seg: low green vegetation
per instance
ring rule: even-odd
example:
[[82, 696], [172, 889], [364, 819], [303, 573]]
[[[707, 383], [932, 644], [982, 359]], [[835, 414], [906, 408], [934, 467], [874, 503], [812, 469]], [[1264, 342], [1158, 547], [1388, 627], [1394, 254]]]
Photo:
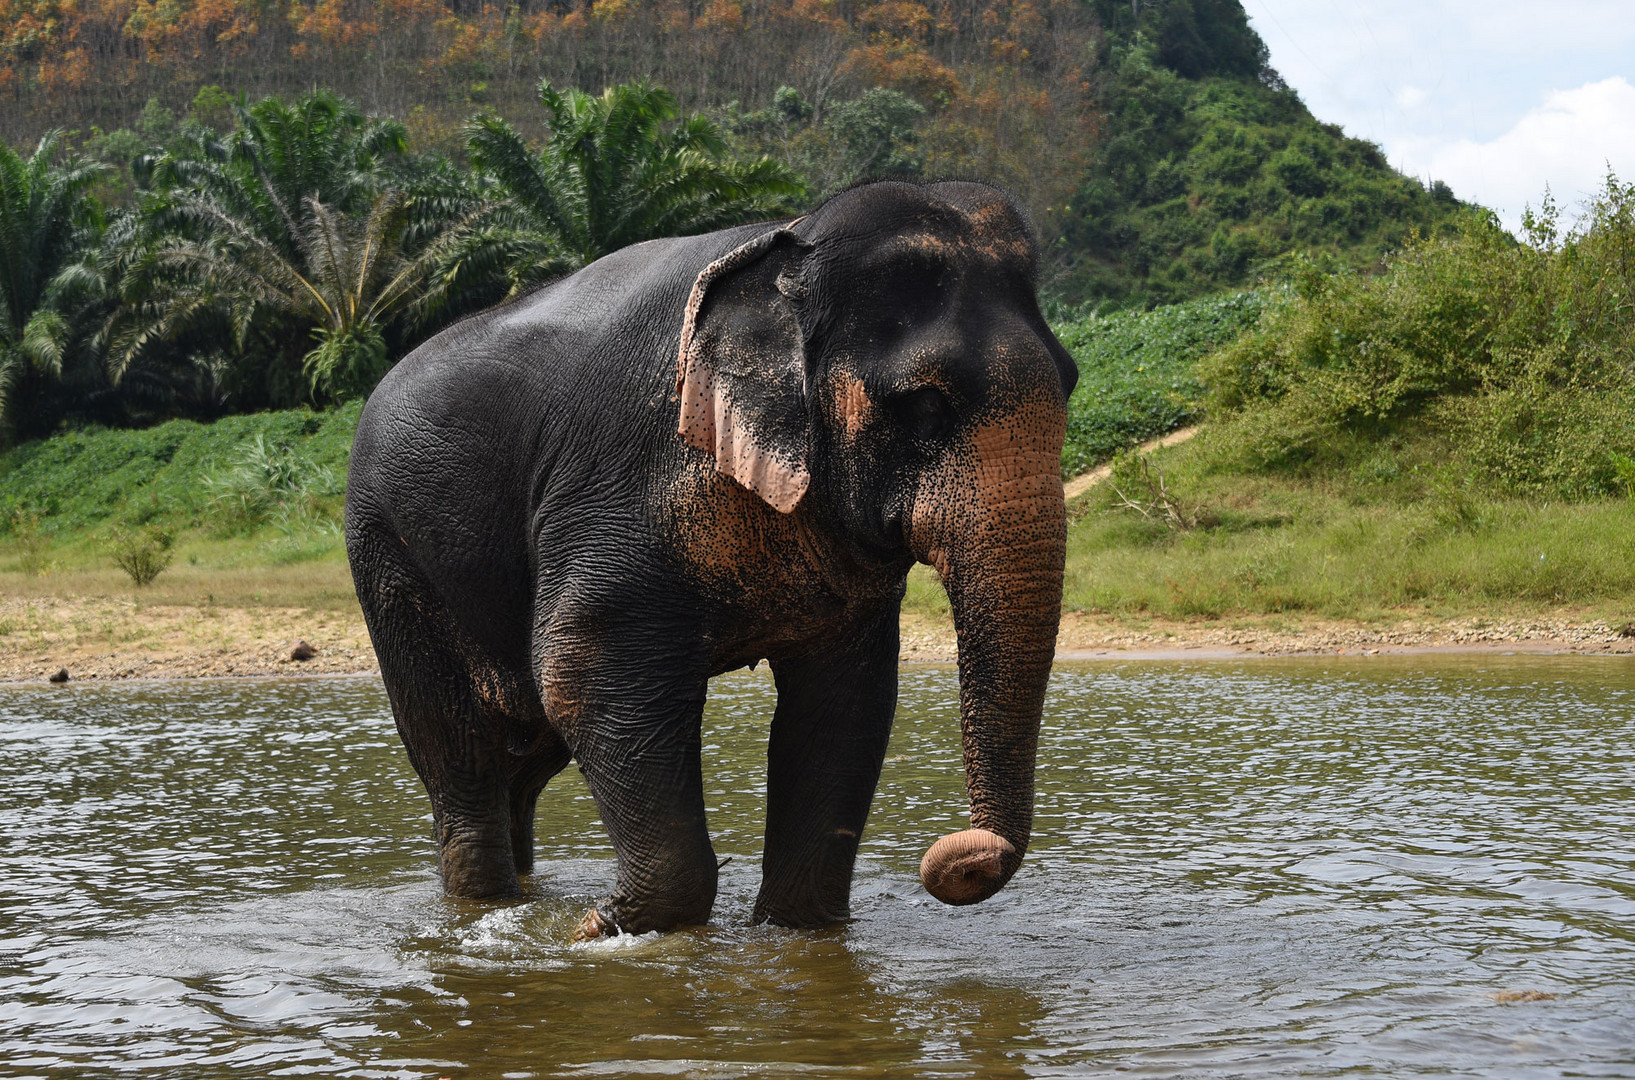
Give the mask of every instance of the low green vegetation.
[[1260, 318], [1272, 294], [1266, 290], [1203, 298], [1146, 312], [1127, 311], [1105, 316], [1092, 316], [1056, 325], [1056, 332], [1079, 366], [1079, 382], [1070, 401], [1067, 435], [1063, 453], [1063, 476], [1073, 476], [1123, 450], [1192, 422], [1202, 415], [1204, 388], [1197, 375], [1197, 362], [1212, 350], [1234, 341]]
[[[1436, 464], [1421, 460], [1392, 492], [1341, 475], [1319, 483], [1287, 477], [1212, 473], [1204, 449], [1191, 443], [1153, 455], [1173, 500], [1204, 520], [1195, 528], [1179, 528], [1123, 506], [1122, 501], [1157, 502], [1133, 468], [1123, 467], [1074, 506], [1063, 607], [1067, 610], [1176, 618], [1218, 618], [1244, 614], [1373, 619], [1413, 614], [1448, 615], [1579, 608], [1622, 622], [1635, 612], [1635, 504], [1623, 497], [1576, 503], [1466, 494], [1441, 488]], [[1419, 484], [1430, 490], [1424, 498], [1414, 497]]]
[[294, 410], [225, 418], [209, 424], [177, 419], [145, 430], [85, 429], [23, 444], [0, 455], [0, 518], [11, 542], [12, 568], [25, 574], [111, 564], [146, 546], [160, 562], [173, 551], [158, 538], [188, 539], [194, 560], [202, 543], [214, 557], [236, 563], [295, 563], [341, 555], [341, 508], [347, 457], [360, 405], [355, 403], [324, 413]]
[[114, 562], [138, 588], [149, 586], [170, 564], [175, 556], [171, 550], [175, 539], [166, 531], [151, 524], [133, 529], [117, 527], [110, 534], [109, 549]]

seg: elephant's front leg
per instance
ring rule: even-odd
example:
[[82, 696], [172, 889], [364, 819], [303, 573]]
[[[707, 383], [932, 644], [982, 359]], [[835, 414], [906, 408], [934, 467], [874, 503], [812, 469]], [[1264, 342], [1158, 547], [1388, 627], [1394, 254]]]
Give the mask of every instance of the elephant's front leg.
[[639, 933], [707, 922], [717, 891], [717, 865], [706, 825], [700, 761], [701, 721], [706, 681], [645, 672], [633, 661], [629, 666], [605, 664], [587, 680], [575, 680], [576, 715], [566, 732], [618, 856], [617, 882], [613, 893], [582, 920], [576, 940], [620, 932]]
[[888, 743], [897, 695], [898, 617], [894, 609], [829, 650], [797, 660], [774, 662], [778, 699], [768, 751], [768, 799], [762, 885], [754, 910], [754, 920], [792, 927], [816, 926], [848, 919], [852, 869]]

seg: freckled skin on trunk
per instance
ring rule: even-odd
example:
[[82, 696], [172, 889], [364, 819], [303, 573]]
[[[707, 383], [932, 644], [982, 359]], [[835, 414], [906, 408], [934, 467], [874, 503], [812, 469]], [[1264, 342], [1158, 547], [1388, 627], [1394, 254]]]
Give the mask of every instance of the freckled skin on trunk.
[[973, 828], [941, 838], [926, 854], [921, 865], [922, 882], [931, 894], [954, 906], [979, 902], [1001, 889], [1018, 868], [1031, 834], [1034, 771], [1039, 723], [1058, 630], [1065, 551], [1066, 519], [1059, 464], [1066, 419], [1059, 408], [1043, 402], [976, 430], [971, 453], [928, 485], [915, 505], [912, 540], [916, 553], [938, 570], [949, 596], [958, 638], [962, 737]]

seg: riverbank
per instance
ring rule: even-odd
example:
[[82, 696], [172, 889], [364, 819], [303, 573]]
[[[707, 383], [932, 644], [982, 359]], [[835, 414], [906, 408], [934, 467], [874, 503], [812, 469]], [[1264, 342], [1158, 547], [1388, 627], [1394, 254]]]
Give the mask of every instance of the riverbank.
[[[105, 681], [125, 679], [366, 674], [379, 670], [357, 609], [292, 606], [237, 606], [136, 601], [117, 597], [37, 597], [0, 599], [0, 682], [40, 682], [65, 669], [71, 681]], [[1056, 652], [1059, 659], [1400, 654], [1422, 652], [1519, 652], [1635, 656], [1635, 628], [1622, 628], [1571, 613], [1503, 619], [1438, 620], [1419, 616], [1372, 623], [1281, 618], [1177, 620], [1065, 614]], [[956, 659], [956, 641], [948, 620], [909, 611], [902, 618], [902, 661], [945, 664]], [[301, 661], [291, 655], [303, 641], [312, 655]]]
[[[1057, 642], [1058, 659], [1404, 654], [1429, 652], [1635, 654], [1635, 631], [1611, 567], [1626, 567], [1632, 506], [1620, 503], [1566, 509], [1533, 524], [1520, 543], [1492, 524], [1472, 534], [1421, 523], [1423, 535], [1367, 545], [1352, 518], [1375, 511], [1296, 490], [1307, 502], [1286, 508], [1289, 522], [1319, 522], [1299, 542], [1270, 530], [1224, 529], [1219, 537], [1169, 536], [1160, 528], [1128, 537], [1129, 515], [1107, 514], [1092, 492], [1112, 471], [1106, 466], [1082, 474], [1069, 485], [1075, 520], [1069, 555], [1068, 609]], [[177, 545], [174, 565], [146, 588], [134, 591], [123, 574], [84, 556], [35, 575], [0, 571], [0, 682], [39, 681], [66, 670], [70, 680], [365, 674], [378, 671], [337, 536], [327, 535], [314, 555], [291, 562], [280, 538], [214, 540], [194, 532]], [[1527, 589], [1497, 589], [1494, 596], [1435, 596], [1420, 604], [1386, 603], [1389, 591], [1375, 581], [1362, 582], [1338, 618], [1315, 609], [1322, 596], [1299, 594], [1298, 555], [1302, 545], [1317, 568], [1305, 576], [1329, 589], [1346, 578], [1338, 553], [1367, 569], [1424, 560], [1441, 545], [1474, 541], [1480, 550], [1457, 550], [1445, 561], [1461, 574], [1501, 564], [1497, 552], [1523, 548], [1530, 576], [1607, 548], [1584, 576], [1601, 584], [1585, 592], [1595, 603], [1563, 602], [1554, 583], [1555, 603], [1515, 599]], [[903, 662], [952, 663], [958, 651], [945, 595], [928, 569], [915, 569], [901, 621]], [[1259, 580], [1275, 573], [1306, 609], [1255, 612]], [[1196, 429], [1184, 429], [1142, 445], [1137, 452], [1174, 464]], [[1291, 495], [1263, 485], [1256, 490], [1210, 492], [1222, 504], [1248, 508]], [[1205, 604], [1181, 587], [1200, 582], [1236, 593]], [[1390, 513], [1388, 527], [1417, 514], [1410, 506]], [[1261, 548], [1280, 544], [1272, 559]]]

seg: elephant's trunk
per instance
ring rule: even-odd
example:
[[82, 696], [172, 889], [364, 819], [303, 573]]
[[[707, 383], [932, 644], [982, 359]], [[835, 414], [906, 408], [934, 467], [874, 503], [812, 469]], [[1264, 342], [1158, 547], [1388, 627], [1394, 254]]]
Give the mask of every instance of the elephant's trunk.
[[959, 478], [926, 486], [916, 503], [912, 541], [916, 554], [937, 569], [950, 598], [958, 640], [962, 735], [973, 828], [942, 837], [926, 854], [921, 865], [922, 883], [938, 899], [955, 905], [980, 902], [999, 890], [1018, 868], [1031, 834], [1037, 737], [1059, 623], [1065, 548], [1065, 510], [1059, 463], [1064, 425], [1059, 406], [978, 430], [972, 454], [957, 470]]

